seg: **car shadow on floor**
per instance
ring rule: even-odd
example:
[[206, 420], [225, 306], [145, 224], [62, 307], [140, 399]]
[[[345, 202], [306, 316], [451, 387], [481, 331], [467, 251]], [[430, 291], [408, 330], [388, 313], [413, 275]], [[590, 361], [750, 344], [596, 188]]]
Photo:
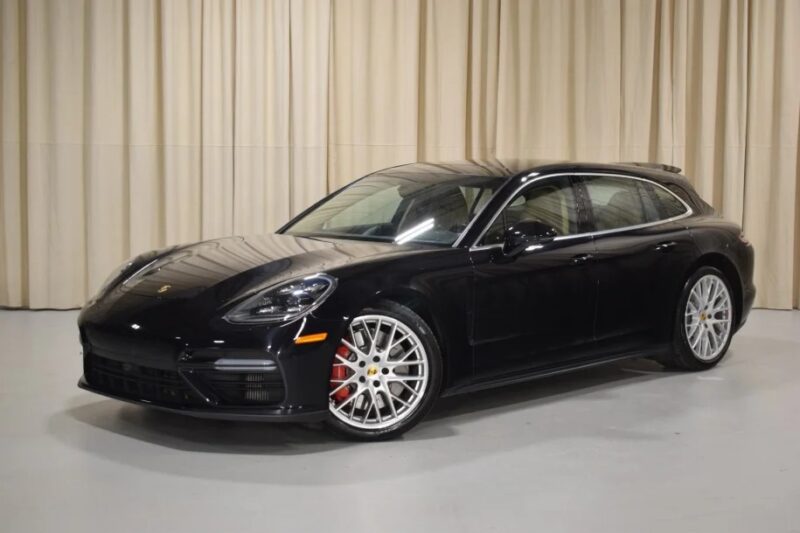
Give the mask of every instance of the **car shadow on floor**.
[[[73, 405], [52, 418], [51, 429], [57, 432], [71, 431], [81, 433], [81, 427], [89, 426], [107, 433], [174, 449], [198, 452], [244, 454], [296, 454], [313, 453], [364, 444], [347, 441], [325, 430], [322, 424], [293, 424], [227, 421], [199, 419], [106, 399], [85, 403], [86, 394], [73, 398]], [[657, 364], [646, 360], [635, 360], [606, 365], [514, 385], [440, 399], [422, 423], [401, 438], [404, 442], [446, 438], [458, 434], [458, 426], [485, 417], [530, 408], [567, 398], [618, 387], [623, 383], [638, 383], [646, 380], [672, 375]]]
[[[87, 456], [87, 469], [98, 460], [133, 469], [206, 480], [220, 480], [263, 484], [337, 486], [364, 481], [387, 480], [499, 458], [520, 448], [546, 462], [560, 459], [562, 446], [577, 454], [608, 444], [614, 450], [680, 439], [680, 431], [694, 419], [731, 402], [739, 406], [751, 396], [775, 395], [779, 389], [798, 386], [797, 372], [786, 372], [780, 354], [797, 353], [797, 339], [747, 334], [740, 336], [721, 366], [704, 373], [669, 372], [650, 360], [625, 361], [519, 384], [439, 400], [432, 412], [415, 428], [395, 441], [365, 444], [343, 441], [317, 425], [272, 424], [205, 420], [171, 414], [103, 398], [71, 388], [66, 395], [49, 400], [56, 408], [46, 420], [46, 433], [60, 444]], [[374, 468], [389, 459], [394, 468]]]
[[[634, 442], [656, 442], [673, 437], [672, 430], [653, 430], [652, 415], [666, 421], [700, 398], [722, 402], [747, 394], [791, 384], [785, 373], [773, 373], [770, 365], [764, 365], [759, 389], [743, 388], [732, 373], [729, 382], [725, 371], [740, 364], [732, 349], [720, 370], [701, 374], [665, 371], [659, 364], [646, 360], [623, 361], [515, 385], [441, 399], [421, 424], [396, 440], [377, 443], [356, 443], [343, 440], [325, 430], [321, 424], [310, 425], [204, 420], [163, 412], [79, 392], [67, 399], [67, 407], [50, 416], [46, 431], [62, 444], [99, 459], [142, 470], [186, 477], [265, 484], [338, 486], [360, 481], [386, 480], [486, 460], [524, 446], [533, 455], [539, 450], [552, 454], [554, 442], [593, 447], [600, 441], [624, 447]], [[364, 467], [391, 459], [394, 469]], [[758, 343], [768, 353], [777, 341], [760, 339]], [[681, 397], [688, 394], [691, 399], [682, 402]]]
[[528, 407], [532, 405], [543, 405], [568, 398], [619, 386], [628, 382], [640, 383], [649, 379], [661, 378], [678, 373], [668, 371], [654, 361], [643, 359], [638, 359], [607, 364], [572, 372], [545, 377], [522, 383], [488, 389], [468, 394], [441, 398], [426, 420], [428, 422], [455, 420], [462, 417], [472, 420], [485, 416], [491, 416], [498, 412], [507, 412]]

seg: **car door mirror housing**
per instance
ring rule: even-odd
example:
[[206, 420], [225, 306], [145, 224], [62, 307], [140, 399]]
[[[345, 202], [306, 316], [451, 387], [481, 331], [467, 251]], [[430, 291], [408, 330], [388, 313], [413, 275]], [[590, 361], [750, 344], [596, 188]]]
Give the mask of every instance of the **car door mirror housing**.
[[547, 224], [537, 220], [523, 220], [510, 227], [505, 231], [503, 251], [507, 256], [514, 257], [521, 254], [532, 246], [545, 244], [553, 241], [558, 234], [556, 229]]

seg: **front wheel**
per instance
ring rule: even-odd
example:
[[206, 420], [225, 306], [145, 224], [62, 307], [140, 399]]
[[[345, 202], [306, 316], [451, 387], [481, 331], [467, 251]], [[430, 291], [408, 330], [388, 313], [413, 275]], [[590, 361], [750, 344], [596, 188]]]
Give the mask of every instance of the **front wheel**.
[[440, 391], [442, 370], [441, 355], [434, 334], [422, 318], [409, 308], [392, 302], [385, 302], [375, 308], [367, 309], [353, 319], [335, 354], [331, 373], [329, 397], [329, 425], [336, 431], [348, 437], [363, 440], [384, 440], [400, 435], [420, 421], [431, 408]]
[[727, 351], [731, 341], [735, 316], [731, 289], [727, 280], [723, 273], [714, 267], [706, 266], [699, 269], [687, 280], [678, 306], [673, 343], [673, 353], [666, 365], [688, 370], [702, 370], [713, 367], [722, 359]]

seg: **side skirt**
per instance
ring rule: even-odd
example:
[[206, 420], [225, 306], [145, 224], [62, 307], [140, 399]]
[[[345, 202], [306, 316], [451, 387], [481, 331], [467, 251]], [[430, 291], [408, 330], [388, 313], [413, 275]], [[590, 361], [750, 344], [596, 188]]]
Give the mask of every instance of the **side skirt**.
[[627, 352], [603, 358], [560, 366], [534, 370], [529, 372], [472, 383], [451, 388], [442, 393], [440, 397], [447, 397], [531, 381], [536, 379], [548, 377], [603, 365], [618, 361], [645, 357], [652, 358], [669, 353], [669, 345], [650, 349], [645, 352], [641, 351]]

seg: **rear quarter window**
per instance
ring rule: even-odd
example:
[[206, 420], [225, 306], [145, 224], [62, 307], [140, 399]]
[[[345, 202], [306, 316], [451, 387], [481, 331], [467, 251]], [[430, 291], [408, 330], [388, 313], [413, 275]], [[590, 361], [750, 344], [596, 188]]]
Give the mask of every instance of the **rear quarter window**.
[[676, 195], [688, 205], [693, 206], [696, 204], [696, 200], [682, 187], [676, 184], [669, 183], [664, 185], [668, 190]]
[[658, 210], [661, 219], [668, 219], [680, 216], [687, 212], [687, 207], [672, 191], [656, 185], [652, 185], [651, 189], [654, 195], [654, 201]]

